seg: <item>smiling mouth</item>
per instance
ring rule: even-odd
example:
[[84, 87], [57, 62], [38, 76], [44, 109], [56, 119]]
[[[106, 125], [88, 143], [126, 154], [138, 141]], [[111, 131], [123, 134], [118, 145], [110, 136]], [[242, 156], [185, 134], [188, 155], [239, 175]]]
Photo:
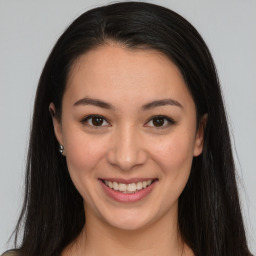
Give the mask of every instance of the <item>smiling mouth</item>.
[[139, 182], [126, 184], [117, 182], [115, 181], [101, 180], [105, 185], [115, 191], [121, 192], [125, 194], [130, 194], [135, 193], [144, 189], [149, 186], [156, 181], [158, 180], [156, 179], [152, 179], [148, 180], [142, 181]]

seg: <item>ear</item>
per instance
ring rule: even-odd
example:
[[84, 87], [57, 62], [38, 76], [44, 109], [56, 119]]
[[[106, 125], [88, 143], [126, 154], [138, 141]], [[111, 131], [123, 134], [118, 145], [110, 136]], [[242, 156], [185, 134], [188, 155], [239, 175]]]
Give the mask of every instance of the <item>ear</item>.
[[206, 114], [204, 114], [201, 118], [199, 122], [199, 124], [196, 135], [194, 147], [194, 155], [195, 157], [200, 155], [202, 153], [204, 141], [204, 134], [207, 121], [208, 115]]
[[49, 110], [51, 114], [54, 128], [54, 132], [57, 140], [58, 140], [59, 144], [63, 145], [64, 147], [63, 142], [63, 140], [61, 124], [59, 119], [57, 118], [56, 113], [55, 105], [52, 103], [50, 103], [49, 108]]

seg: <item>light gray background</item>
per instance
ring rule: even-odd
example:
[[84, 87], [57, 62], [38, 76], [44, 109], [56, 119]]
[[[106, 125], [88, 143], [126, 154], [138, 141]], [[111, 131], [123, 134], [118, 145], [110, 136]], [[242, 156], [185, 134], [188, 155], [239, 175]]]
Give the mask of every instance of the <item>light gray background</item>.
[[[24, 170], [30, 122], [35, 91], [38, 79], [45, 61], [54, 43], [70, 22], [85, 10], [104, 4], [110, 1], [68, 0], [45, 0], [41, 1], [27, 0], [0, 0], [0, 253], [7, 248], [6, 242], [14, 227], [21, 206], [23, 189]], [[252, 251], [256, 255], [256, 202], [255, 198], [256, 192], [256, 172], [255, 168], [256, 150], [256, 24], [256, 0], [250, 0], [161, 0], [148, 2], [157, 3], [178, 12], [191, 22], [200, 32], [208, 45], [216, 63], [219, 74], [228, 113], [233, 142], [236, 146], [235, 152], [238, 171], [243, 210], [249, 241]]]

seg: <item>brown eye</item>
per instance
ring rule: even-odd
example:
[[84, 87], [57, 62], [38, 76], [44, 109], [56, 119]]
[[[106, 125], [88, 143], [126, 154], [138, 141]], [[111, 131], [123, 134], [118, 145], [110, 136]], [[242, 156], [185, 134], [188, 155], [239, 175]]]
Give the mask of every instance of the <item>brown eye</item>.
[[175, 123], [173, 120], [166, 116], [157, 116], [153, 117], [148, 123], [148, 126], [153, 127], [159, 128], [163, 128], [167, 127], [172, 124], [176, 124]]
[[103, 123], [104, 119], [101, 117], [92, 117], [91, 120], [92, 120], [92, 124], [95, 126], [101, 126]]
[[153, 125], [157, 127], [163, 126], [165, 121], [165, 119], [161, 117], [157, 117], [159, 118], [153, 118], [152, 122], [153, 120]]
[[88, 116], [84, 119], [80, 121], [84, 124], [86, 124], [93, 127], [103, 127], [111, 125], [106, 121], [104, 117], [95, 115], [92, 115]]

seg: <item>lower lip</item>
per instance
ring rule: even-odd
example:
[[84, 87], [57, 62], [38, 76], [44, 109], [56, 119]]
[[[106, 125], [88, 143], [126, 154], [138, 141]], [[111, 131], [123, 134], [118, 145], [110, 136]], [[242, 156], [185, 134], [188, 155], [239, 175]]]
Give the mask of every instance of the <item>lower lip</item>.
[[134, 193], [123, 193], [119, 191], [114, 190], [110, 188], [101, 181], [100, 182], [104, 190], [108, 196], [115, 200], [119, 202], [127, 203], [128, 202], [135, 202], [140, 200], [146, 197], [152, 190], [157, 182], [156, 181], [144, 189], [138, 191]]

